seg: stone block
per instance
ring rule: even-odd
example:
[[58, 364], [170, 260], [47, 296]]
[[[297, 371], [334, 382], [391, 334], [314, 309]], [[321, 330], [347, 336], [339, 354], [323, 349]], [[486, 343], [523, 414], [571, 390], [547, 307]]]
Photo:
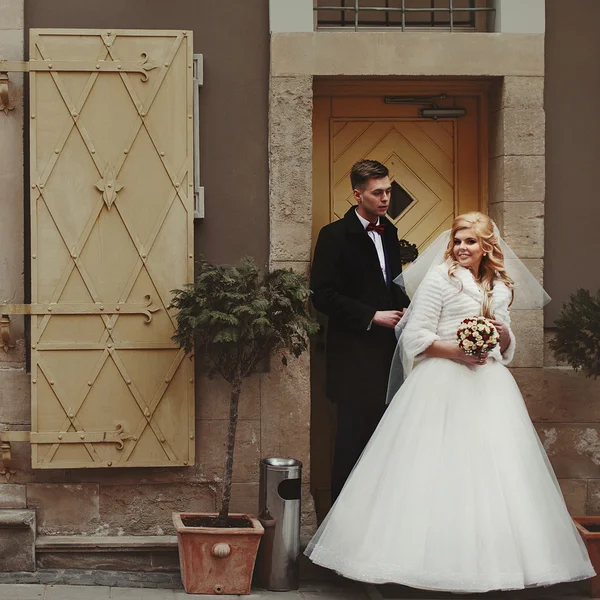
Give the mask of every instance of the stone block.
[[600, 479], [600, 427], [597, 423], [579, 424], [537, 423], [536, 428], [556, 474], [559, 479]]
[[270, 180], [270, 216], [271, 230], [270, 253], [271, 260], [290, 261], [310, 261], [312, 197], [312, 170], [306, 167], [312, 163], [312, 76], [301, 77], [272, 77], [270, 83], [269, 109], [270, 115], [269, 150]]
[[231, 512], [241, 512], [256, 515], [258, 514], [259, 490], [259, 483], [234, 483], [232, 487]]
[[361, 31], [359, 35], [347, 35], [347, 32], [319, 31], [312, 33], [273, 34], [271, 38], [271, 76], [309, 75], [322, 76], [346, 75], [351, 76], [478, 76], [544, 76], [544, 34], [532, 34], [474, 35], [470, 33], [416, 32], [400, 35], [395, 32]]
[[36, 515], [34, 510], [15, 510], [5, 509], [0, 511], [0, 572], [35, 571], [35, 566]]
[[558, 423], [587, 423], [600, 422], [600, 407], [597, 400], [600, 396], [600, 380], [587, 379], [584, 375], [576, 373], [571, 368], [542, 368], [524, 369], [516, 368], [511, 371], [520, 388], [532, 419], [537, 422]]
[[38, 532], [42, 535], [94, 534], [99, 526], [99, 487], [95, 484], [80, 484], [28, 483], [27, 488], [28, 507], [37, 509]]
[[544, 105], [544, 77], [538, 76], [522, 77], [508, 76], [503, 79], [501, 104], [501, 108], [532, 109], [543, 109]]
[[[228, 421], [224, 420], [198, 420], [197, 425], [197, 434], [196, 457], [199, 469], [199, 480], [203, 482], [215, 482], [220, 484], [222, 480], [225, 461]], [[261, 455], [261, 433], [259, 420], [239, 420], [237, 428], [234, 456], [233, 479], [234, 483], [250, 483], [258, 481], [259, 473], [259, 462]]]
[[574, 516], [577, 515], [585, 515], [587, 508], [588, 484], [587, 480], [560, 479], [559, 482], [560, 487], [570, 514]]
[[154, 485], [147, 485], [100, 486], [100, 526], [102, 535], [174, 535], [175, 531], [172, 522], [172, 511], [211, 512], [215, 510], [215, 492], [207, 485], [164, 484]]
[[501, 156], [543, 156], [545, 152], [545, 112], [541, 109], [527, 109], [505, 108], [492, 114], [490, 121], [490, 158]]
[[587, 500], [587, 512], [586, 514], [591, 516], [596, 515], [600, 515], [600, 479], [593, 479], [587, 481], [587, 487], [588, 491]]
[[[210, 378], [203, 376], [198, 379], [196, 390], [197, 418], [204, 420], [208, 419], [219, 420], [227, 419], [229, 414], [229, 408], [231, 385], [220, 377]], [[239, 419], [244, 420], [260, 419], [260, 379], [257, 374], [245, 379], [242, 386], [242, 390], [239, 402]]]
[[71, 552], [38, 552], [36, 558], [36, 564], [39, 569], [86, 569], [103, 570], [152, 571], [152, 557], [149, 553], [120, 552], [111, 554], [96, 552], [91, 553]]
[[489, 215], [497, 224], [503, 237], [520, 259], [540, 259], [544, 257], [544, 204], [540, 202], [500, 202], [489, 206]]
[[22, 509], [27, 508], [27, 502], [26, 485], [11, 484], [5, 483], [0, 485], [0, 509]]
[[516, 338], [516, 346], [514, 358], [510, 366], [514, 368], [521, 367], [542, 367], [544, 360], [544, 347], [543, 310], [511, 310], [511, 327]]
[[23, 369], [0, 368], [0, 407], [1, 421], [10, 425], [28, 425], [31, 421], [30, 388], [30, 375]]
[[543, 203], [545, 199], [545, 156], [498, 156], [490, 160], [489, 166], [490, 192], [490, 204], [501, 202], [538, 202]]
[[0, 30], [23, 30], [24, 26], [24, 0], [0, 0]]
[[308, 483], [310, 474], [310, 359], [307, 353], [296, 359], [288, 357], [288, 366], [284, 367], [279, 360], [273, 360], [271, 372], [262, 376], [261, 419], [261, 454], [262, 458], [273, 457], [289, 457], [303, 461], [303, 479]]
[[310, 490], [310, 484], [303, 484], [302, 487], [301, 514], [301, 536], [311, 536], [316, 532], [318, 525], [314, 500]]
[[289, 222], [279, 219], [271, 219], [270, 254], [270, 265], [274, 262], [308, 262], [310, 259], [312, 238], [311, 225], [309, 221], [303, 223], [293, 222]]

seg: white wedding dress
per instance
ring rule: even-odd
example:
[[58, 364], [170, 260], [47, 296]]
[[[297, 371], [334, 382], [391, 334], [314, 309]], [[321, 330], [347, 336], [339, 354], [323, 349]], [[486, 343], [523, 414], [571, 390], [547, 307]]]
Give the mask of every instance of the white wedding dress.
[[[415, 359], [415, 366], [399, 389], [337, 500], [305, 552], [312, 561], [352, 579], [378, 584], [391, 582], [426, 589], [460, 592], [483, 592], [491, 590], [512, 590], [589, 578], [595, 574], [582, 541], [568, 513], [556, 479], [512, 375], [504, 365], [513, 358], [515, 341], [511, 331], [511, 342], [503, 357], [496, 348], [484, 366], [471, 367], [446, 359], [418, 357], [434, 340], [455, 341], [458, 326], [464, 318], [480, 314], [482, 296], [469, 270], [459, 267], [455, 279], [449, 278], [446, 265], [438, 265], [424, 279], [412, 307], [412, 315], [403, 333], [405, 348]], [[510, 292], [502, 282], [495, 282], [493, 299], [495, 316], [509, 324]]]

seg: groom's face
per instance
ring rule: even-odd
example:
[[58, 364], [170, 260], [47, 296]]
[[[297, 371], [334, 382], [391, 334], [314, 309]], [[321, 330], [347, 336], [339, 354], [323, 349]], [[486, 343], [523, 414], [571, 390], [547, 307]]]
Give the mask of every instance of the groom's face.
[[383, 217], [386, 213], [389, 206], [391, 191], [391, 184], [388, 176], [381, 178], [372, 178], [367, 181], [362, 189], [354, 189], [354, 196], [357, 202], [359, 214], [364, 218], [372, 222], [376, 222], [379, 217]]

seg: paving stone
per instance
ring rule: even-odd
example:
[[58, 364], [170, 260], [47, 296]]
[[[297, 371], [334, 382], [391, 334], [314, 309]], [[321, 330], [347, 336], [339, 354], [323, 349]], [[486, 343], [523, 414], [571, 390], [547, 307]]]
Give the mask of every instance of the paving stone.
[[110, 600], [110, 588], [106, 587], [86, 586], [77, 586], [58, 585], [54, 586], [48, 586], [43, 600]]
[[33, 584], [0, 584], [0, 600], [34, 600], [43, 599], [45, 588], [43, 585]]

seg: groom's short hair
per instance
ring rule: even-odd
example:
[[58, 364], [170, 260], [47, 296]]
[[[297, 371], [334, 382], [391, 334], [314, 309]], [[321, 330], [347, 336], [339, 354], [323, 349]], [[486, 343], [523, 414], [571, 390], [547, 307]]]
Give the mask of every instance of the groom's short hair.
[[387, 167], [378, 161], [372, 160], [363, 160], [354, 164], [351, 170], [350, 176], [352, 188], [362, 190], [369, 179], [380, 179], [389, 176], [389, 171]]

